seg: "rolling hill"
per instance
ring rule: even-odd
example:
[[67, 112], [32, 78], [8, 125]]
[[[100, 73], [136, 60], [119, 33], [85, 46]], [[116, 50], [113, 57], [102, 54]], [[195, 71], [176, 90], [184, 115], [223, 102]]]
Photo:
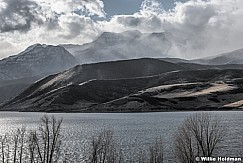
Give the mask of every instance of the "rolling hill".
[[218, 65], [235, 64], [243, 64], [243, 49], [239, 49], [237, 50], [221, 54], [211, 57], [199, 59], [193, 60], [191, 60], [191, 62], [200, 64], [213, 65]]
[[[81, 86], [92, 81], [101, 80], [105, 81], [111, 79], [111, 80], [128, 79], [133, 78], [131, 79], [147, 76], [152, 76], [160, 74], [167, 72], [176, 71], [186, 69], [181, 66], [176, 64], [154, 59], [144, 58], [142, 59], [126, 60], [122, 61], [104, 62], [92, 64], [88, 64], [80, 65], [74, 67], [64, 72], [49, 76], [35, 83], [29, 87], [27, 89], [12, 100], [9, 101], [8, 104], [13, 103], [20, 101], [32, 99], [37, 99], [35, 98], [41, 99], [44, 97], [49, 97], [49, 93], [50, 94], [59, 90], [63, 90], [63, 88], [71, 88], [74, 86]], [[110, 86], [109, 84], [106, 86]]]
[[180, 70], [162, 73], [162, 74], [144, 77], [138, 77], [115, 79], [94, 79], [83, 82], [82, 78], [77, 79], [77, 77], [66, 76], [64, 71], [63, 73], [48, 77], [34, 84], [16, 97], [8, 102], [1, 106], [2, 110], [33, 111], [56, 111], [69, 112], [73, 111], [84, 112], [102, 112], [111, 111], [115, 112], [140, 111], [157, 111], [180, 110], [227, 109], [231, 109], [235, 107], [226, 107], [237, 102], [243, 100], [243, 95], [242, 76], [243, 70], [226, 70], [212, 69], [210, 70]]

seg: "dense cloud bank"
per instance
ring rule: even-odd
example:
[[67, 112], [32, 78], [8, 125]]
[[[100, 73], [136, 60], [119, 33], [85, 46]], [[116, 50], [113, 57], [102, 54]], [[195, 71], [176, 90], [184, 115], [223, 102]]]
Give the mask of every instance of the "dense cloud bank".
[[0, 53], [0, 58], [16, 53], [22, 50], [27, 46], [34, 43], [58, 44], [69, 43], [81, 44], [95, 40], [103, 31], [114, 32], [120, 32], [128, 30], [138, 30], [145, 33], [160, 32], [170, 32], [173, 39], [172, 45], [168, 53], [170, 57], [197, 58], [212, 55], [241, 48], [243, 47], [243, 21], [240, 20], [243, 15], [243, 0], [190, 0], [185, 3], [176, 3], [174, 8], [168, 11], [164, 10], [162, 4], [155, 0], [144, 0], [138, 12], [131, 15], [115, 15], [108, 19], [104, 10], [104, 3], [100, 0], [95, 0], [91, 1], [85, 0], [62, 0], [58, 1], [40, 0], [0, 0], [0, 48], [3, 49]]

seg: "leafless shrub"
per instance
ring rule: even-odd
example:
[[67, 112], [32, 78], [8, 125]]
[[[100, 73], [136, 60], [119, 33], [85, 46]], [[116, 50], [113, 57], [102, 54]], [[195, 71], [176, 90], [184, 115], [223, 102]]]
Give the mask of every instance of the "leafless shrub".
[[156, 138], [148, 148], [143, 149], [139, 151], [139, 153], [134, 160], [139, 163], [163, 163], [163, 143], [162, 138]]
[[183, 123], [178, 129], [178, 131], [175, 136], [174, 145], [174, 151], [177, 158], [180, 162], [185, 163], [192, 163], [196, 162], [196, 157], [199, 156], [205, 156], [209, 157], [214, 155], [213, 154], [217, 151], [220, 144], [224, 139], [226, 133], [226, 129], [222, 126], [220, 124], [220, 120], [217, 118], [207, 113], [203, 113], [199, 114], [195, 114], [187, 118]]
[[[236, 154], [238, 157], [243, 158], [243, 132], [243, 128], [240, 126], [236, 126], [240, 128], [236, 128], [236, 132], [234, 132], [235, 136], [236, 140], [237, 138], [237, 143], [233, 143], [231, 144], [231, 148], [237, 149], [236, 150], [235, 154]], [[242, 160], [241, 162], [243, 162], [243, 159]]]
[[60, 156], [62, 139], [61, 134], [61, 128], [62, 120], [57, 120], [53, 117], [49, 118], [48, 116], [44, 116], [41, 120], [41, 123], [39, 129], [32, 131], [27, 133], [25, 128], [19, 129], [11, 134], [5, 134], [4, 136], [0, 136], [0, 162], [5, 163], [20, 163], [24, 162], [33, 163], [53, 163], [57, 162], [61, 160]]
[[113, 131], [109, 130], [105, 130], [97, 136], [92, 138], [89, 156], [87, 163], [121, 163], [122, 161], [122, 155], [113, 137]]
[[152, 145], [150, 146], [149, 151], [149, 163], [162, 163], [163, 161], [163, 143], [161, 138], [158, 139], [157, 137], [156, 139]]
[[23, 160], [26, 155], [25, 151], [26, 151], [24, 147], [25, 143], [26, 131], [25, 127], [20, 128], [22, 129], [17, 129], [17, 131], [13, 136], [13, 141], [14, 147], [12, 152], [14, 156], [13, 157], [13, 163], [20, 162], [18, 163], [22, 163]]
[[9, 150], [10, 148], [8, 142], [9, 142], [8, 138], [8, 134], [3, 135], [5, 136], [0, 136], [1, 148], [1, 156], [0, 154], [1, 158], [1, 161], [2, 163], [9, 162], [10, 156], [10, 150]]
[[62, 141], [61, 134], [61, 129], [62, 119], [60, 120], [56, 120], [53, 115], [50, 119], [48, 116], [45, 116], [41, 118], [41, 123], [39, 129], [36, 131], [32, 131], [30, 134], [29, 140], [30, 140], [29, 144], [30, 156], [30, 162], [37, 161], [44, 163], [49, 163], [58, 162], [60, 158], [61, 146]]
[[24, 161], [22, 160], [26, 157], [25, 148], [24, 150], [25, 138], [25, 132], [26, 132], [25, 128], [20, 128], [22, 129], [18, 129], [17, 131], [10, 134], [6, 133], [5, 135], [1, 136], [0, 137], [0, 146], [1, 150], [0, 155], [0, 161], [4, 163], [6, 162], [10, 162], [17, 163], [15, 162], [21, 163]]
[[147, 154], [147, 150], [143, 149], [141, 149], [137, 152], [139, 152], [135, 158], [131, 158], [135, 161], [133, 162], [143, 163], [147, 163], [148, 162], [147, 158], [148, 152]]

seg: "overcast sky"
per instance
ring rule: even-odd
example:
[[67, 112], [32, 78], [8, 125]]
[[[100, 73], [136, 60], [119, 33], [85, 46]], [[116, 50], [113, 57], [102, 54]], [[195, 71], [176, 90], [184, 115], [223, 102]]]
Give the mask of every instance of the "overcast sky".
[[79, 0], [0, 0], [0, 58], [16, 54], [23, 50], [28, 46], [35, 43], [54, 44], [72, 43], [81, 44], [95, 40], [103, 31], [116, 32], [120, 32], [128, 30], [138, 30], [142, 32], [170, 32], [180, 44], [170, 49], [170, 56], [174, 57], [191, 58], [196, 58], [213, 55], [241, 48], [243, 48], [243, 23], [242, 19], [243, 15], [243, 0], [183, 0], [179, 1], [171, 0]]

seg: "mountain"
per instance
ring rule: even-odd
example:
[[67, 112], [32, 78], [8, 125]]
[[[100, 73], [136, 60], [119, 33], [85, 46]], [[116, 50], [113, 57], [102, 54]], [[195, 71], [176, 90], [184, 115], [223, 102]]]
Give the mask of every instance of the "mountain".
[[60, 46], [54, 46], [48, 45], [48, 46], [37, 44], [36, 44], [29, 47], [24, 51], [17, 55], [13, 56], [0, 60], [0, 81], [7, 80], [19, 79], [22, 78], [36, 76], [43, 76], [62, 71], [71, 67], [77, 64], [76, 59], [64, 48]]
[[[209, 69], [205, 69], [203, 70], [182, 70], [163, 74], [146, 78], [141, 78], [138, 83], [137, 79], [129, 79], [129, 81], [116, 81], [119, 83], [133, 83], [133, 85], [127, 84], [128, 90], [131, 86], [134, 91], [133, 93], [129, 92], [127, 95], [102, 102], [98, 101], [96, 104], [92, 104], [88, 107], [84, 108], [75, 106], [82, 111], [93, 112], [130, 112], [153, 111], [171, 111], [175, 110], [179, 111], [194, 110], [220, 110], [239, 109], [243, 109], [243, 86], [242, 84], [243, 80], [242, 76], [243, 70], [231, 70]], [[120, 88], [114, 92], [118, 92]], [[112, 97], [111, 95], [106, 98]]]
[[157, 58], [168, 62], [177, 63], [185, 63], [189, 65], [190, 64], [197, 64], [201, 66], [209, 65], [213, 67], [223, 67], [226, 65], [230, 65], [234, 67], [237, 67], [238, 64], [241, 67], [240, 65], [243, 64], [243, 49], [240, 49], [233, 51], [217, 55], [210, 57], [203, 58], [191, 60], [189, 60], [178, 58]]
[[194, 70], [199, 69], [239, 69], [239, 70], [243, 69], [243, 64], [233, 64], [217, 65], [207, 65], [192, 63], [188, 63], [181, 62], [177, 63], [177, 64], [182, 66], [188, 69], [196, 69]]
[[[30, 111], [57, 111], [68, 112], [72, 111], [85, 112], [94, 112], [113, 111], [117, 112], [138, 111], [155, 111], [178, 110], [228, 109], [236, 108], [240, 108], [243, 95], [242, 76], [243, 70], [215, 69], [190, 70], [176, 64], [166, 62], [160, 60], [144, 58], [145, 59], [139, 59], [120, 61], [80, 65], [58, 74], [49, 76], [35, 83], [11, 100], [1, 105], [1, 110]], [[240, 107], [235, 107], [237, 105]]]
[[[115, 81], [121, 79], [125, 80], [131, 78], [139, 81], [137, 84], [142, 86], [134, 86], [136, 88], [137, 87], [142, 88], [143, 83], [144, 81], [142, 79], [140, 84], [140, 77], [151, 76], [161, 74], [167, 72], [181, 70], [186, 69], [179, 65], [159, 60], [146, 58], [141, 59], [125, 60], [121, 61], [105, 62], [90, 64], [79, 65], [61, 73], [49, 76], [35, 83], [29, 87], [24, 91], [13, 99], [8, 102], [4, 104], [4, 107], [10, 107], [18, 105], [17, 109], [18, 108], [22, 107], [26, 109], [39, 107], [39, 109], [43, 109], [43, 106], [52, 108], [56, 100], [67, 93], [70, 95], [65, 97], [63, 102], [70, 101], [67, 103], [73, 103], [80, 98], [85, 94], [85, 97], [89, 97], [87, 90], [93, 90], [89, 93], [96, 96], [98, 90], [103, 90], [105, 94], [106, 92], [109, 93], [109, 90], [115, 89], [108, 83], [102, 83], [98, 85], [99, 89], [95, 87], [83, 88], [86, 84], [98, 80], [108, 80]], [[123, 91], [127, 93], [132, 91], [133, 87], [125, 88], [118, 91], [120, 92], [112, 93], [111, 94], [118, 96], [124, 95]], [[66, 91], [67, 90], [71, 90], [74, 92]], [[62, 93], [58, 92], [61, 91]]]
[[158, 59], [169, 62], [174, 63], [191, 63], [190, 60], [183, 59], [179, 58], [171, 58], [168, 57], [164, 58], [158, 58]]
[[[97, 81], [91, 81], [82, 87], [85, 88], [90, 86], [96, 90], [98, 90], [96, 96], [92, 96], [82, 102], [83, 103], [89, 104], [89, 106], [83, 107], [80, 105], [76, 105], [76, 111], [91, 112], [130, 112], [153, 111], [192, 110], [206, 110], [239, 109], [243, 108], [242, 102], [243, 98], [243, 88], [242, 83], [243, 79], [242, 76], [243, 70], [229, 70], [210, 69], [206, 70], [185, 70], [175, 71], [154, 76], [132, 79]], [[101, 90], [99, 89], [99, 85], [105, 86], [107, 82], [114, 89], [102, 93], [107, 89]], [[113, 95], [120, 95], [120, 90], [123, 90], [119, 97]], [[126, 93], [124, 90], [129, 90], [131, 91]], [[100, 100], [96, 100], [97, 96], [102, 98], [97, 98]], [[87, 103], [87, 101], [92, 101], [92, 103]], [[92, 95], [92, 91], [90, 90]]]
[[170, 111], [175, 110], [179, 111], [196, 110], [218, 110], [239, 109], [243, 109], [243, 90], [242, 86], [239, 82], [243, 82], [242, 78], [239, 80], [232, 80], [232, 82], [228, 83], [224, 81], [204, 82], [181, 83], [173, 84], [165, 84], [153, 87], [148, 88], [126, 96], [113, 100], [99, 104], [88, 107], [86, 110], [95, 112], [114, 111], [120, 112], [127, 111], [135, 112], [146, 111]]
[[0, 102], [7, 100], [15, 96], [29, 86], [34, 82], [43, 77], [55, 73], [60, 72], [73, 66], [77, 64], [76, 59], [67, 51], [63, 47], [59, 46], [44, 45], [36, 44], [29, 47], [25, 50], [17, 55], [13, 56], [0, 60]]
[[4, 101], [8, 100], [13, 97], [17, 95], [19, 93], [25, 89], [29, 86], [31, 85], [29, 84], [24, 84], [18, 83], [20, 84], [9, 85], [1, 87], [0, 88], [0, 103]]
[[41, 78], [41, 76], [32, 76], [34, 77], [29, 77], [18, 79], [12, 80], [8, 80], [0, 81], [0, 103], [10, 99], [11, 98], [12, 98], [21, 92], [33, 83]]
[[109, 61], [140, 58], [148, 57], [155, 58], [162, 57], [166, 57], [169, 50], [171, 46], [170, 38], [170, 34], [166, 32], [158, 33], [142, 33], [138, 31], [127, 31], [120, 33], [104, 32], [95, 40], [93, 42], [82, 45], [70, 45], [72, 44], [64, 45], [59, 45], [62, 46], [77, 58], [78, 58], [81, 64], [86, 63], [92, 63], [105, 61]]
[[142, 58], [146, 57], [155, 58], [174, 63], [193, 63], [207, 65], [224, 65], [228, 64], [232, 65], [239, 64], [243, 64], [243, 49], [241, 49], [221, 54], [211, 57], [203, 58], [199, 59], [189, 60], [178, 58], [169, 58], [168, 53], [171, 48], [177, 41], [173, 35], [167, 32], [155, 33], [142, 33], [138, 31], [124, 31], [126, 32], [118, 33], [106, 32], [102, 33], [99, 37], [90, 43], [87, 43], [83, 45], [77, 45], [69, 44], [59, 45], [63, 47], [77, 58], [81, 64], [88, 63], [92, 63], [105, 61], [109, 61], [129, 59]]
[[243, 49], [239, 49], [237, 50], [225, 53], [211, 57], [204, 58], [200, 59], [192, 60], [191, 62], [200, 64], [213, 65], [217, 65], [234, 64], [243, 64]]

